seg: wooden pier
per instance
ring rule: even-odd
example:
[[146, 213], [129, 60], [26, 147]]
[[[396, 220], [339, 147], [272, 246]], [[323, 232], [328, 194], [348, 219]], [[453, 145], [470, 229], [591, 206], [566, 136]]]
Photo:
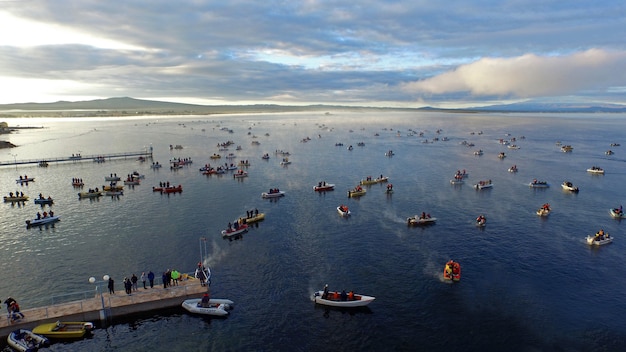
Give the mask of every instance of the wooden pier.
[[161, 285], [145, 289], [140, 284], [138, 290], [127, 296], [122, 286], [116, 285], [122, 290], [117, 290], [115, 294], [109, 294], [105, 284], [98, 287], [92, 297], [81, 300], [41, 307], [21, 310], [25, 317], [15, 322], [11, 323], [9, 319], [0, 319], [0, 336], [5, 337], [18, 328], [31, 330], [38, 325], [45, 323], [59, 321], [83, 321], [98, 322], [97, 327], [107, 326], [116, 317], [158, 309], [180, 306], [184, 300], [191, 298], [198, 298], [209, 289], [201, 284], [199, 280], [189, 276], [187, 280], [179, 281], [179, 285], [166, 288]]
[[47, 158], [22, 160], [4, 161], [0, 162], [0, 166], [13, 166], [34, 164], [42, 166], [46, 166], [51, 163], [74, 162], [103, 162], [115, 159], [125, 159], [134, 157], [152, 158], [153, 154], [152, 147], [143, 151], [115, 153], [92, 155], [73, 154], [72, 156], [63, 157]]

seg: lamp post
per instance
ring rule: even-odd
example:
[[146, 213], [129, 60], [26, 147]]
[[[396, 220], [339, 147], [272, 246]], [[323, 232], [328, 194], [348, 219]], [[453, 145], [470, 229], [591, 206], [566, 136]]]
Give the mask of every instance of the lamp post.
[[16, 160], [17, 154], [8, 153], [14, 157], [14, 162], [16, 170], [17, 170], [17, 162]]
[[[100, 295], [101, 301], [101, 309], [99, 313], [100, 315], [100, 320], [104, 322], [105, 320], [106, 322], [106, 310], [105, 303], [102, 290], [100, 287], [99, 282], [97, 282], [95, 277], [89, 277], [89, 282], [96, 285], [96, 293]], [[104, 274], [103, 278], [103, 282], [107, 282], [110, 279], [109, 275]]]

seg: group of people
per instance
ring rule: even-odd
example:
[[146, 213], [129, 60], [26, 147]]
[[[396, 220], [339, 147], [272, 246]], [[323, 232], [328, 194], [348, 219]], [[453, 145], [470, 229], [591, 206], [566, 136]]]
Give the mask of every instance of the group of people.
[[48, 212], [44, 211], [42, 215], [40, 212], [37, 212], [36, 217], [37, 220], [44, 218], [44, 219], [48, 217], [53, 217], [54, 215], [54, 213], [51, 209], [48, 214]]
[[[152, 289], [154, 286], [154, 282], [155, 276], [153, 272], [149, 270], [148, 274], [142, 272], [140, 279], [133, 273], [130, 279], [126, 277], [124, 278], [123, 282], [126, 294], [132, 294], [132, 292], [138, 290], [138, 281], [141, 280], [143, 284], [143, 288], [147, 290], [147, 281]], [[109, 277], [107, 287], [109, 291], [109, 294], [115, 294], [115, 290], [114, 279], [111, 277]]]
[[72, 184], [75, 185], [80, 185], [84, 184], [82, 178], [72, 178]]
[[476, 222], [477, 224], [481, 224], [481, 225], [486, 223], [486, 217], [482, 214], [480, 215], [476, 218]]
[[10, 198], [19, 197], [24, 197], [24, 193], [22, 192], [21, 192], [16, 191], [15, 194], [13, 192], [9, 192], [9, 196]]
[[268, 193], [271, 194], [278, 193], [281, 191], [277, 188], [272, 188], [274, 189], [269, 189]]
[[322, 299], [339, 301], [351, 301], [355, 299], [354, 296], [354, 292], [350, 290], [347, 294], [345, 290], [344, 291], [343, 289], [341, 293], [337, 292], [329, 292], [328, 285], [326, 284], [324, 288], [324, 290], [322, 294]]
[[3, 302], [6, 304], [8, 315], [8, 317], [11, 323], [12, 323], [20, 319], [24, 318], [24, 314], [20, 312], [20, 308], [19, 305], [16, 300], [11, 297], [9, 297]]
[[420, 220], [426, 219], [430, 219], [431, 217], [432, 216], [428, 213], [422, 212], [420, 216], [419, 217]]
[[259, 213], [258, 209], [256, 208], [253, 210], [246, 211], [246, 218], [251, 218], [257, 216]]
[[[43, 193], [39, 193], [38, 198], [42, 200], [45, 199], [47, 199], [41, 194]], [[49, 196], [48, 195], [47, 200], [52, 200], [51, 196]]]
[[623, 213], [622, 205], [620, 205], [619, 208], [614, 208], [613, 210], [616, 215], [621, 216]]
[[610, 238], [610, 236], [607, 232], [606, 234], [603, 229], [600, 229], [595, 235], [595, 240], [602, 240]]

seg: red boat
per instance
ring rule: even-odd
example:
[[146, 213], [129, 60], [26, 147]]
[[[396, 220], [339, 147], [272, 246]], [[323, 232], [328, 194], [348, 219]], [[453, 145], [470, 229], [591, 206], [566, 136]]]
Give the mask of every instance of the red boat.
[[162, 189], [162, 193], [178, 193], [182, 192], [182, 185], [177, 185], [179, 186], [174, 186], [166, 187]]
[[461, 277], [461, 268], [460, 263], [449, 260], [451, 261], [447, 262], [444, 268], [443, 274], [443, 278], [446, 280], [459, 281]]
[[318, 185], [317, 185], [313, 187], [314, 191], [321, 192], [334, 190], [335, 184], [331, 184], [324, 182], [319, 182]]

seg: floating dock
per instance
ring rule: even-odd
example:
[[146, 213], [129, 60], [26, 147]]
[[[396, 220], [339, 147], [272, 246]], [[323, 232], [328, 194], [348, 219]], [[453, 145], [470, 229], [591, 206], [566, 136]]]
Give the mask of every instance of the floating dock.
[[13, 166], [34, 164], [42, 166], [46, 166], [51, 163], [72, 162], [83, 162], [87, 161], [92, 162], [103, 162], [114, 159], [126, 159], [132, 157], [152, 158], [153, 154], [152, 147], [150, 149], [142, 151], [127, 152], [92, 155], [73, 154], [72, 156], [51, 158], [47, 158], [23, 160], [4, 161], [0, 162], [0, 166]]
[[158, 309], [180, 306], [184, 300], [191, 298], [198, 298], [208, 290], [207, 286], [200, 285], [200, 280], [190, 277], [177, 285], [166, 288], [162, 285], [144, 289], [140, 283], [139, 288], [130, 295], [126, 294], [122, 285], [117, 285], [119, 289], [115, 294], [109, 294], [105, 284], [98, 286], [93, 297], [81, 300], [28, 309], [20, 309], [25, 317], [15, 322], [11, 323], [9, 319], [0, 319], [0, 336], [5, 337], [18, 328], [31, 330], [38, 325], [57, 321], [83, 321], [98, 322], [97, 327], [107, 326], [116, 317]]

